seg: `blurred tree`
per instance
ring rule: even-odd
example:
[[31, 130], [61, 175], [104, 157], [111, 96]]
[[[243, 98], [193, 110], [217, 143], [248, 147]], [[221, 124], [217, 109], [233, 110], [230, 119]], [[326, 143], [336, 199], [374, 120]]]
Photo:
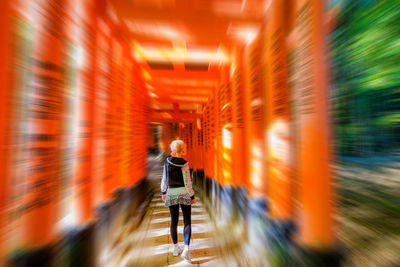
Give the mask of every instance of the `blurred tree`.
[[392, 152], [400, 147], [400, 21], [400, 0], [334, 0], [333, 4], [339, 4], [341, 8], [337, 18], [336, 27], [330, 34], [333, 85], [332, 104], [335, 118], [336, 140], [337, 152], [341, 155], [367, 155], [382, 152]]

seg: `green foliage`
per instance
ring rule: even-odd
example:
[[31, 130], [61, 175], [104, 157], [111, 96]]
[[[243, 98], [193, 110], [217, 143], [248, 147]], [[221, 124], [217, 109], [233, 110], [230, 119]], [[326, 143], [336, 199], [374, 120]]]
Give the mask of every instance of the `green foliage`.
[[359, 155], [372, 154], [378, 152], [387, 152], [400, 147], [400, 119], [400, 0], [342, 0], [337, 2], [341, 6], [337, 21], [337, 27], [330, 35], [333, 87], [332, 104], [335, 116], [336, 136], [336, 143], [339, 154], [354, 154]]

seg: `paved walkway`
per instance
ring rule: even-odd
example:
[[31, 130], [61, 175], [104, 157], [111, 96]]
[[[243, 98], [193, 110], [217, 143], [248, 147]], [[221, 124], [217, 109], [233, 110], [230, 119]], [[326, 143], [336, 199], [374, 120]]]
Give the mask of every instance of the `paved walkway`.
[[[116, 242], [111, 250], [107, 251], [103, 257], [104, 266], [205, 266], [225, 266], [217, 255], [218, 250], [215, 247], [216, 242], [213, 238], [213, 226], [199, 198], [197, 203], [192, 206], [192, 235], [190, 247], [192, 258], [192, 264], [187, 263], [181, 256], [176, 257], [172, 256], [173, 246], [170, 234], [170, 222], [169, 209], [165, 207], [161, 197], [161, 193], [156, 193], [153, 198], [142, 223], [136, 230], [126, 234], [123, 238]], [[153, 159], [149, 163], [150, 168], [149, 173], [149, 178], [159, 187], [162, 175], [162, 166]], [[183, 222], [181, 210], [178, 227], [178, 242], [183, 247]]]

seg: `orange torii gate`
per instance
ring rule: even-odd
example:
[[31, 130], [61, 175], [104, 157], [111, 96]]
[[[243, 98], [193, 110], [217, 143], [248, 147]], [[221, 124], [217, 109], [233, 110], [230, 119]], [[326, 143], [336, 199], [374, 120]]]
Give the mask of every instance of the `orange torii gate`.
[[[269, 206], [267, 214], [276, 223], [282, 223], [293, 231], [292, 224], [298, 225], [300, 230], [295, 240], [306, 250], [311, 250], [316, 253], [335, 252], [336, 239], [334, 233], [332, 214], [333, 210], [332, 176], [329, 170], [330, 158], [330, 121], [328, 115], [327, 93], [328, 89], [327, 68], [324, 39], [328, 31], [324, 18], [324, 4], [319, 1], [294, 1], [288, 2], [278, 0], [272, 1], [265, 18], [265, 24], [260, 36], [246, 47], [244, 60], [234, 55], [233, 74], [228, 81], [222, 73], [216, 93], [203, 110], [204, 118], [205, 155], [215, 164], [205, 161], [205, 176], [215, 179], [217, 187], [213, 197], [219, 197], [219, 188], [228, 185], [247, 185], [247, 189], [256, 195], [264, 195], [268, 200]], [[242, 166], [227, 164], [233, 154], [233, 162], [237, 162], [236, 155], [249, 156], [249, 168], [248, 175], [240, 175]], [[241, 133], [237, 126], [243, 122], [247, 130], [244, 144], [248, 154], [240, 152]], [[245, 64], [245, 96], [239, 88], [241, 59]], [[233, 131], [226, 127], [231, 121], [230, 113], [226, 111], [229, 106], [233, 109]], [[213, 129], [210, 122], [214, 119], [217, 123], [215, 140], [211, 137]], [[233, 148], [227, 149], [228, 140], [231, 134], [233, 138]], [[232, 95], [225, 91], [227, 84], [231, 84], [233, 89]], [[240, 118], [241, 104], [245, 113], [244, 120]], [[214, 104], [217, 108], [217, 112], [212, 111]], [[284, 19], [286, 14], [290, 15], [289, 20]], [[264, 67], [258, 59], [263, 58]], [[232, 178], [236, 175], [244, 180]], [[256, 56], [263, 52], [262, 58]], [[256, 166], [263, 170], [259, 173]]]
[[[9, 76], [8, 74], [10, 70], [10, 47], [6, 45], [0, 47], [0, 55], [3, 64], [0, 64], [0, 175], [3, 179], [0, 179], [0, 266], [4, 266], [5, 264], [3, 259], [8, 251], [10, 244], [9, 236], [6, 236], [10, 229], [7, 228], [8, 222], [7, 217], [8, 205], [7, 201], [9, 192], [8, 189], [10, 179], [9, 168], [9, 143], [7, 127], [10, 123], [11, 114], [9, 102], [12, 97], [10, 96], [12, 92], [11, 87], [9, 87]], [[11, 24], [9, 17], [11, 12], [10, 3], [7, 1], [1, 1], [0, 6], [0, 32], [0, 42], [3, 44], [8, 44], [10, 39], [8, 32]]]
[[[130, 53], [129, 45], [116, 31], [115, 24], [101, 8], [107, 7], [91, 0], [83, 1], [68, 0], [64, 1], [43, 0], [39, 1], [2, 1], [2, 25], [0, 34], [2, 42], [8, 44], [12, 39], [12, 46], [6, 45], [1, 49], [3, 62], [0, 69], [1, 101], [5, 101], [1, 111], [1, 159], [3, 176], [0, 198], [1, 212], [0, 216], [1, 240], [7, 242], [7, 246], [1, 245], [1, 259], [13, 249], [21, 247], [32, 255], [44, 254], [49, 262], [55, 259], [48, 247], [58, 241], [65, 228], [60, 222], [66, 223], [68, 227], [91, 227], [89, 223], [95, 223], [95, 209], [101, 203], [115, 201], [116, 195], [110, 193], [119, 187], [126, 188], [136, 186], [146, 175], [146, 167], [148, 107], [148, 97], [138, 72], [138, 67]], [[7, 238], [3, 235], [6, 222], [12, 233], [12, 238]], [[115, 170], [116, 178], [107, 182], [107, 171], [111, 176]], [[123, 160], [121, 155], [131, 158], [136, 155], [135, 160]], [[60, 202], [62, 198], [69, 202], [66, 206]], [[127, 117], [133, 115], [134, 119], [130, 124]], [[12, 56], [4, 56], [9, 53], [10, 46], [13, 51]], [[27, 262], [35, 264], [33, 255]], [[137, 149], [136, 154], [130, 153], [131, 148]], [[13, 145], [13, 152], [6, 149]], [[14, 173], [5, 173], [12, 168]], [[3, 212], [7, 212], [7, 221]]]
[[285, 13], [285, 1], [272, 1], [267, 18], [265, 30], [266, 77], [268, 77], [266, 86], [265, 115], [266, 149], [267, 194], [270, 200], [271, 209], [270, 212], [274, 219], [286, 221], [293, 219], [292, 204], [292, 196], [291, 192], [292, 182], [291, 170], [293, 169], [291, 165], [291, 150], [293, 146], [290, 145], [292, 141], [290, 137], [289, 94], [287, 74], [287, 65], [286, 61], [287, 55], [285, 34], [286, 36]]
[[[188, 148], [187, 158], [196, 177], [200, 182], [204, 172], [204, 189], [210, 191], [217, 216], [223, 216], [222, 209], [233, 193], [229, 189], [243, 189], [242, 197], [251, 204], [259, 200], [268, 204], [261, 207], [265, 221], [286, 228], [296, 225], [299, 230], [291, 229], [291, 241], [296, 242], [304, 251], [322, 255], [335, 252], [336, 240], [333, 217], [334, 192], [332, 187], [330, 133], [330, 123], [328, 109], [328, 70], [325, 39], [328, 29], [324, 21], [324, 3], [316, 0], [272, 0], [259, 34], [252, 42], [236, 44], [230, 56], [231, 62], [212, 66], [212, 75], [189, 73], [190, 78], [212, 78], [217, 80], [216, 84], [204, 88], [188, 85], [187, 90], [144, 80], [143, 67], [131, 54], [131, 41], [117, 22], [118, 18], [109, 14], [106, 1], [84, 0], [41, 0], [37, 1], [2, 1], [0, 5], [1, 19], [0, 37], [2, 42], [13, 46], [2, 46], [0, 53], [3, 63], [0, 69], [0, 146], [0, 169], [2, 176], [0, 190], [0, 229], [3, 235], [12, 227], [17, 233], [10, 242], [0, 242], [1, 257], [22, 245], [28, 250], [46, 246], [59, 238], [62, 233], [59, 220], [69, 226], [84, 228], [104, 215], [110, 220], [111, 207], [118, 196], [117, 191], [135, 187], [146, 177], [150, 121], [159, 122], [160, 146], [163, 153], [169, 153], [169, 143], [178, 137], [185, 141]], [[159, 88], [157, 100], [174, 104], [174, 111], [150, 111], [148, 88], [152, 86]], [[199, 105], [195, 112], [179, 112], [179, 103], [195, 103]], [[181, 100], [168, 94], [175, 90], [182, 92]], [[169, 77], [166, 71], [160, 70], [153, 73]], [[68, 196], [67, 205], [60, 202], [63, 196]], [[178, 78], [183, 69], [174, 74]], [[111, 229], [103, 235], [108, 238]]]
[[331, 134], [330, 129], [331, 125], [328, 110], [328, 69], [325, 38], [328, 33], [328, 26], [325, 22], [325, 3], [317, 0], [309, 1], [299, 0], [293, 2], [293, 9], [290, 13], [291, 19], [290, 32], [288, 39], [290, 57], [288, 63], [291, 74], [290, 79], [292, 94], [296, 102], [294, 112], [297, 125], [296, 131], [298, 135], [296, 143], [296, 171], [298, 175], [295, 182], [298, 186], [296, 198], [298, 202], [298, 217], [300, 229], [298, 240], [301, 245], [308, 250], [325, 253], [335, 252], [336, 241], [333, 218], [334, 203], [332, 183], [332, 174], [330, 170], [331, 158]]

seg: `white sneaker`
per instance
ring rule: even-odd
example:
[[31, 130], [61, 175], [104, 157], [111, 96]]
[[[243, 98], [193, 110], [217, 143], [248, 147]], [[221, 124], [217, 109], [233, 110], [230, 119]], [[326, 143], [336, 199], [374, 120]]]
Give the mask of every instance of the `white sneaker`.
[[183, 251], [181, 255], [181, 257], [185, 259], [187, 262], [191, 263], [191, 255], [189, 250], [187, 249], [183, 250]]
[[173, 256], [177, 256], [182, 253], [182, 249], [178, 246], [174, 246], [173, 255]]

